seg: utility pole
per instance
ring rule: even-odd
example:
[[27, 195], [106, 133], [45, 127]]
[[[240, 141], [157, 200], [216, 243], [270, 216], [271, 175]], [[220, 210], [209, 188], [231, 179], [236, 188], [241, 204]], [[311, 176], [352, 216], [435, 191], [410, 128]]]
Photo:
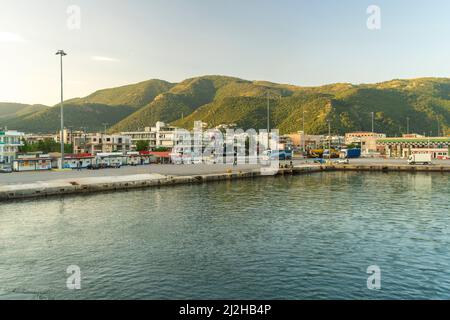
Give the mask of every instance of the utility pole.
[[329, 162], [331, 162], [331, 120], [327, 120], [328, 122], [328, 130], [329, 132], [328, 131], [329, 147]]
[[[270, 149], [270, 140], [269, 142], [270, 136], [270, 92], [267, 92], [267, 148]], [[279, 97], [281, 100], [281, 95], [279, 94], [277, 94]]]
[[64, 119], [63, 98], [63, 57], [67, 55], [63, 50], [59, 50], [56, 54], [56, 55], [60, 55], [60, 74], [61, 80], [60, 78], [61, 92], [60, 115], [61, 125], [60, 140], [61, 138], [61, 158], [60, 169], [64, 169]]
[[438, 116], [437, 119], [437, 123], [438, 127], [436, 128], [438, 128], [437, 135], [439, 138], [441, 136], [440, 129], [440, 124]]
[[372, 133], [374, 133], [374, 112], [371, 112], [372, 127]]
[[270, 105], [269, 92], [267, 92], [267, 149], [270, 149]]
[[303, 133], [302, 134], [302, 150], [304, 156], [305, 154], [305, 141], [306, 137], [305, 130], [305, 110], [303, 105], [302, 116], [302, 129]]

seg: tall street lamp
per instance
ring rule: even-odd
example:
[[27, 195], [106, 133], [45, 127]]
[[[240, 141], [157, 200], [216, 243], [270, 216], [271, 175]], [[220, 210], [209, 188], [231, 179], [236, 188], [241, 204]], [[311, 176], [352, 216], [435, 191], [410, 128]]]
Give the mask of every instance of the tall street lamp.
[[[268, 90], [267, 95], [267, 149], [270, 150], [270, 95], [271, 93]], [[281, 94], [273, 93], [272, 94], [277, 95], [281, 100]]]
[[328, 124], [328, 133], [329, 149], [328, 148], [329, 156], [329, 162], [331, 162], [331, 144], [332, 140], [331, 135], [331, 120], [329, 119], [327, 120]]
[[371, 122], [372, 126], [372, 135], [374, 132], [374, 112], [371, 112], [371, 118], [372, 124]]
[[67, 55], [63, 50], [57, 50], [59, 51], [55, 54], [60, 56], [60, 61], [61, 91], [61, 99], [60, 108], [61, 128], [60, 136], [61, 148], [61, 156], [60, 169], [64, 169], [64, 127], [63, 106], [63, 57]]
[[303, 134], [302, 141], [302, 150], [304, 156], [305, 154], [305, 137], [306, 139], [305, 130], [305, 110], [303, 105], [302, 116], [302, 132], [303, 130], [302, 136]]

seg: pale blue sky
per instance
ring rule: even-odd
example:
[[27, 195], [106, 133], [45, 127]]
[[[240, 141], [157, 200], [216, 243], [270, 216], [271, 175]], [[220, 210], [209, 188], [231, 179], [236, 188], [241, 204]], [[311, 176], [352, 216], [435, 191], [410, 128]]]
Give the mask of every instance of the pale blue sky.
[[[126, 0], [73, 0], [69, 1], [53, 0], [0, 0], [0, 101], [54, 104], [58, 102], [58, 58], [53, 54], [60, 48], [70, 53], [65, 59], [66, 69], [66, 98], [86, 95], [98, 89], [158, 78], [174, 82], [190, 77], [208, 74], [220, 74], [240, 77], [251, 80], [263, 80], [307, 86], [339, 82], [366, 83], [401, 78], [431, 76], [450, 77], [450, 2], [446, 0], [413, 1], [399, 0], [295, 0]], [[369, 30], [366, 25], [367, 17], [366, 8], [373, 3], [381, 8], [381, 30]], [[69, 5], [78, 5], [81, 10], [81, 30], [68, 30], [66, 11]]]

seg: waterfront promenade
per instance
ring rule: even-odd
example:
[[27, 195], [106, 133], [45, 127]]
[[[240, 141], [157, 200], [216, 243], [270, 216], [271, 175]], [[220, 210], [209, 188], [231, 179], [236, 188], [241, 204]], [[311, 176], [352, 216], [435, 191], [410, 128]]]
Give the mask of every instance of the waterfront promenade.
[[80, 171], [74, 170], [60, 172], [56, 171], [18, 172], [18, 173], [0, 174], [0, 185], [7, 185], [25, 183], [30, 183], [42, 181], [48, 181], [64, 179], [92, 178], [97, 177], [125, 176], [129, 175], [148, 174], [156, 174], [176, 176], [184, 176], [219, 173], [224, 173], [228, 170], [239, 171], [249, 171], [259, 168], [255, 165], [242, 165], [238, 166], [228, 165], [208, 165], [204, 164], [198, 165], [167, 165], [159, 164], [157, 165], [129, 166], [123, 166], [118, 169], [109, 168], [111, 169], [90, 170], [84, 169]]
[[[103, 177], [122, 176], [144, 174], [157, 174], [175, 176], [185, 176], [211, 174], [225, 173], [229, 170], [236, 172], [240, 171], [247, 172], [258, 169], [258, 165], [241, 165], [237, 166], [229, 165], [209, 165], [205, 164], [197, 165], [172, 165], [167, 165], [124, 166], [119, 169], [83, 170], [79, 171], [75, 170], [61, 172], [53, 171], [25, 172], [4, 174], [0, 174], [0, 185], [8, 185], [67, 179]], [[364, 166], [381, 165], [395, 166], [400, 165], [407, 165], [407, 161], [402, 159], [387, 159], [371, 158], [369, 159], [354, 159], [350, 160], [350, 165], [360, 165]], [[315, 166], [313, 159], [306, 160], [293, 160], [294, 166]], [[434, 161], [434, 166], [450, 166], [450, 160]]]
[[[199, 164], [197, 165], [150, 165], [131, 167], [123, 167], [118, 169], [84, 170], [32, 172], [14, 173], [0, 175], [0, 200], [7, 200], [82, 193], [87, 194], [96, 192], [122, 190], [158, 186], [181, 184], [191, 184], [225, 180], [245, 179], [258, 177], [266, 175], [259, 165], [217, 165]], [[405, 160], [367, 159], [353, 159], [348, 165], [336, 164], [321, 165], [312, 161], [298, 160], [293, 160], [293, 168], [280, 169], [272, 174], [299, 174], [317, 172], [328, 170], [361, 171], [396, 171], [417, 172], [421, 171], [430, 172], [450, 172], [450, 161], [435, 161], [433, 165], [423, 166], [409, 166]]]

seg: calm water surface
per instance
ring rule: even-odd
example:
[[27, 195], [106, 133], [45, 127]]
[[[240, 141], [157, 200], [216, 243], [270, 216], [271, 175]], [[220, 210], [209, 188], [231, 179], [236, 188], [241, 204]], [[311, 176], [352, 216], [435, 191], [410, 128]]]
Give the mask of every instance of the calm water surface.
[[[450, 298], [450, 179], [448, 175], [434, 174], [420, 174], [342, 173], [338, 172], [291, 177], [269, 178], [94, 195], [24, 201], [0, 204], [0, 298], [79, 299], [222, 299], [351, 299]], [[70, 265], [80, 266], [82, 274], [81, 290], [74, 291], [66, 289], [66, 268]], [[367, 268], [371, 265], [381, 266], [382, 290], [372, 291], [367, 289]]]

